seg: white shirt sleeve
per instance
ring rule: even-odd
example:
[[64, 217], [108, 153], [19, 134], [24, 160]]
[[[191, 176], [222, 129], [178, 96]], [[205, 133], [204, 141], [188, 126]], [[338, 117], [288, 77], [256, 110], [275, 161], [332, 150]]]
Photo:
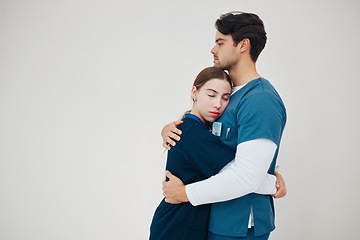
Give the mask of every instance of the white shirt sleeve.
[[203, 204], [226, 201], [237, 198], [253, 192], [261, 194], [275, 194], [276, 190], [275, 184], [276, 180], [275, 176], [267, 173], [274, 156], [277, 146], [274, 142], [268, 139], [262, 138], [241, 143], [237, 147], [235, 159], [224, 167], [219, 173], [205, 180], [187, 185], [186, 186], [186, 193], [189, 200], [192, 205], [195, 206]]

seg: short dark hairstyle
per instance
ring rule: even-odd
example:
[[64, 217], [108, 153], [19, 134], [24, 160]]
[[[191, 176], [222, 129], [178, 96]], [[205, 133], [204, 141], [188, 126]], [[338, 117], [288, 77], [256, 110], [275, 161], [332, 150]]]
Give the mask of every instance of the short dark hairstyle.
[[259, 55], [265, 46], [267, 38], [263, 22], [257, 15], [252, 13], [238, 12], [228, 12], [230, 13], [222, 14], [215, 24], [216, 29], [221, 33], [225, 35], [231, 35], [234, 42], [235, 46], [244, 39], [248, 38], [250, 42], [251, 46], [250, 51], [250, 56], [255, 63]]

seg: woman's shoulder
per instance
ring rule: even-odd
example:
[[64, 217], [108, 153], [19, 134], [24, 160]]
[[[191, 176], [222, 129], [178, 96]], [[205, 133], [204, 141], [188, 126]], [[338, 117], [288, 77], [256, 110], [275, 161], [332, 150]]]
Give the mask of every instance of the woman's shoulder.
[[183, 132], [187, 131], [186, 132], [190, 131], [190, 129], [194, 130], [198, 130], [203, 131], [203, 130], [207, 131], [206, 127], [201, 123], [197, 122], [195, 119], [189, 118], [185, 118], [181, 120], [184, 122], [180, 125], [177, 127]]
[[183, 121], [183, 124], [179, 125], [179, 127], [178, 127], [182, 132], [181, 138], [188, 138], [186, 137], [199, 139], [208, 138], [216, 138], [204, 125], [191, 118], [185, 118], [181, 121]]

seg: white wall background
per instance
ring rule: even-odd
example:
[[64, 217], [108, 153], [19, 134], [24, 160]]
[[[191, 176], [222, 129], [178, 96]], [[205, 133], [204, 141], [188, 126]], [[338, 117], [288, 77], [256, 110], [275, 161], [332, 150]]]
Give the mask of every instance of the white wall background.
[[258, 60], [258, 71], [276, 86], [287, 107], [288, 119], [278, 160], [287, 184], [288, 194], [285, 198], [276, 200], [277, 228], [270, 239], [289, 240], [334, 239], [360, 239], [359, 137], [360, 97], [359, 69], [360, 3], [354, 0], [312, 1], [246, 1], [234, 0], [212, 1], [170, 1], [62, 0], [0, 0], [0, 240], [147, 239], [152, 215], [162, 197], [161, 186], [165, 157], [161, 143], [160, 132], [163, 125], [178, 118], [184, 111], [190, 108], [190, 87], [199, 70], [212, 65], [210, 50], [213, 45], [215, 32], [214, 23], [221, 13], [236, 10], [255, 12], [264, 20], [268, 35], [268, 44]]

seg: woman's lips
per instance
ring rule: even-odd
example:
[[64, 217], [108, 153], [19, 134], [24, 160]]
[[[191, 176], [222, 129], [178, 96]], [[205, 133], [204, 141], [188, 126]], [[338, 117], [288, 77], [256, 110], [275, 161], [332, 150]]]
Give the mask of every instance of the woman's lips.
[[218, 112], [209, 112], [211, 116], [216, 117], [220, 115], [220, 113]]

